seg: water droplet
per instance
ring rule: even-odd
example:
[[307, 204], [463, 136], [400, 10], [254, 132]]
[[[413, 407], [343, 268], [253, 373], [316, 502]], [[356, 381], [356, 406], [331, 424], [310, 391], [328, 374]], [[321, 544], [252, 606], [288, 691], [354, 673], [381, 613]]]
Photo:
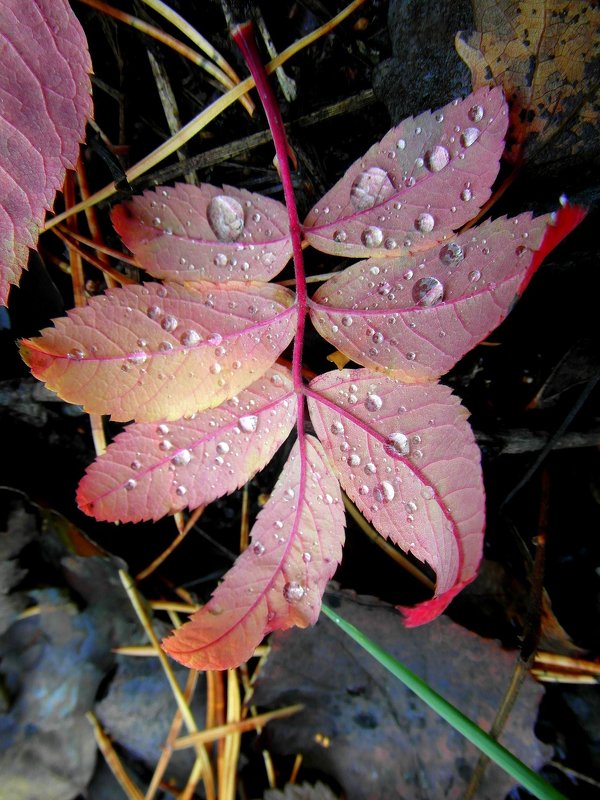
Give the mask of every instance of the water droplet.
[[189, 450], [183, 450], [178, 453], [171, 459], [171, 463], [175, 466], [184, 466], [188, 464], [191, 460], [192, 456]]
[[416, 282], [413, 288], [412, 297], [416, 304], [425, 307], [430, 307], [438, 304], [443, 301], [444, 293], [444, 286], [437, 278], [431, 277], [425, 277]]
[[376, 344], [380, 344], [383, 342], [384, 338], [383, 334], [379, 332], [375, 332], [372, 337], [372, 341]]
[[527, 248], [523, 245], [519, 245], [515, 250], [515, 254], [519, 257], [520, 257], [526, 252]]
[[412, 513], [416, 511], [417, 511], [418, 507], [416, 503], [415, 502], [411, 500], [406, 503], [406, 510]]
[[383, 481], [381, 485], [381, 489], [383, 496], [384, 501], [390, 502], [394, 498], [395, 494], [395, 490], [392, 484], [387, 481]]
[[389, 283], [385, 282], [384, 282], [379, 285], [378, 290], [377, 290], [379, 295], [383, 296], [387, 296], [390, 292], [392, 287]]
[[345, 242], [347, 238], [347, 232], [341, 229], [340, 230], [336, 230], [333, 235], [333, 238], [335, 242], [341, 243]]
[[302, 554], [302, 559], [305, 563], [309, 563], [312, 559], [310, 552], [306, 551]]
[[284, 523], [280, 520], [276, 520], [273, 526], [279, 530], [280, 530], [284, 527]]
[[127, 491], [130, 491], [136, 488], [138, 482], [134, 479], [130, 479], [128, 480], [127, 480], [124, 486]]
[[225, 242], [230, 242], [235, 241], [241, 236], [244, 226], [244, 212], [242, 206], [235, 198], [225, 195], [216, 195], [209, 203], [207, 209], [207, 218], [211, 228], [219, 240]]
[[148, 354], [142, 351], [137, 351], [130, 354], [127, 358], [128, 362], [133, 364], [138, 365], [144, 364], [148, 357]]
[[372, 167], [358, 174], [352, 185], [350, 192], [350, 196], [352, 203], [356, 209], [361, 210], [372, 208], [375, 204], [383, 202], [393, 194], [394, 187], [386, 171], [378, 167]]
[[157, 426], [156, 431], [157, 433], [161, 435], [165, 435], [169, 433], [169, 429], [168, 425], [162, 423]]
[[161, 341], [158, 348], [160, 352], [165, 353], [169, 352], [173, 350], [173, 345], [171, 342], [167, 341]]
[[366, 464], [364, 468], [364, 472], [367, 474], [375, 474], [376, 470], [376, 466], [371, 462], [370, 462]]
[[190, 329], [183, 332], [180, 337], [180, 341], [183, 346], [188, 347], [197, 345], [203, 339], [198, 332], [192, 329]]
[[248, 433], [257, 431], [258, 421], [258, 416], [254, 415], [247, 415], [239, 419], [239, 424], [241, 429]]
[[221, 365], [217, 362], [215, 362], [210, 366], [209, 370], [211, 374], [216, 375], [220, 373], [222, 369]]
[[473, 195], [473, 194], [471, 190], [472, 189], [466, 188], [461, 192], [460, 197], [464, 202], [468, 202], [472, 199]]
[[76, 348], [71, 350], [67, 353], [67, 358], [71, 360], [81, 360], [85, 358], [85, 353], [81, 350]]
[[354, 453], [349, 456], [347, 460], [348, 465], [354, 467], [359, 466], [361, 462], [360, 456], [358, 454]]
[[138, 471], [142, 466], [141, 462], [137, 459], [136, 459], [132, 461], [130, 465], [131, 469]]
[[406, 280], [410, 280], [412, 279], [414, 274], [413, 270], [409, 269], [403, 273], [403, 278]]
[[474, 122], [480, 122], [484, 115], [484, 108], [480, 105], [473, 105], [469, 110], [468, 115], [470, 120]]
[[218, 333], [211, 333], [207, 338], [207, 342], [211, 345], [216, 346], [220, 345], [223, 339], [222, 335]]
[[403, 432], [394, 432], [388, 436], [385, 448], [389, 455], [398, 456], [408, 455], [410, 451], [410, 445], [408, 437]]
[[161, 326], [165, 331], [170, 332], [174, 331], [178, 325], [178, 320], [172, 315], [166, 315], [162, 321]]
[[163, 439], [159, 444], [159, 448], [160, 450], [165, 452], [171, 450], [173, 445], [170, 440], [166, 439]]
[[226, 267], [228, 259], [226, 254], [222, 253], [217, 253], [214, 258], [213, 262], [215, 266], [220, 267]]
[[229, 445], [226, 441], [222, 441], [218, 443], [217, 442], [216, 448], [217, 452], [222, 455], [228, 453], [230, 449]]
[[345, 327], [349, 327], [351, 326], [353, 322], [353, 318], [350, 316], [344, 316], [341, 321], [342, 323]]
[[450, 242], [442, 247], [439, 252], [439, 258], [442, 264], [452, 266], [459, 264], [465, 258], [463, 249], [457, 242]]
[[333, 422], [330, 429], [333, 434], [335, 435], [339, 435], [344, 433], [344, 428], [343, 424], [339, 421], [334, 421], [336, 422]]
[[440, 145], [436, 145], [425, 153], [425, 166], [432, 172], [437, 172], [443, 169], [450, 162], [450, 156], [448, 150], [444, 147]]
[[367, 495], [369, 492], [369, 487], [364, 484], [359, 487], [359, 494], [363, 496]]
[[481, 276], [481, 272], [478, 270], [474, 270], [469, 273], [468, 277], [469, 281], [474, 283], [480, 280]]
[[374, 412], [378, 411], [382, 408], [383, 402], [380, 396], [373, 393], [369, 393], [365, 401], [365, 406], [368, 411]]
[[284, 491], [283, 496], [286, 501], [292, 500], [295, 496], [295, 491], [291, 488], [289, 488]]
[[305, 588], [299, 583], [294, 581], [290, 581], [285, 584], [283, 588], [283, 595], [285, 600], [289, 603], [296, 603], [302, 600], [306, 592]]
[[182, 497], [186, 495], [188, 490], [187, 491], [187, 487], [181, 484], [176, 488], [176, 495]]
[[379, 275], [380, 269], [376, 264], [369, 269], [370, 274], [371, 274], [375, 276]]
[[379, 247], [383, 241], [383, 233], [381, 229], [375, 226], [369, 226], [362, 231], [361, 238], [362, 243], [367, 247]]
[[271, 376], [271, 383], [276, 386], [280, 386], [283, 384], [283, 380], [281, 376], [276, 373]]
[[264, 554], [266, 549], [264, 545], [260, 542], [257, 542], [253, 544], [252, 548], [253, 552], [256, 556], [260, 556]]
[[478, 128], [470, 127], [463, 131], [460, 137], [461, 144], [466, 148], [471, 146], [478, 138], [480, 134], [480, 130]]
[[397, 141], [396, 145], [397, 149], [402, 150], [406, 149], [406, 143], [405, 139], [401, 138], [400, 137]]
[[385, 249], [390, 250], [396, 249], [398, 246], [397, 240], [393, 238], [389, 237], [385, 239], [384, 245]]
[[417, 217], [414, 224], [417, 230], [423, 233], [428, 233], [432, 231], [435, 225], [435, 221], [433, 216], [429, 212], [424, 212]]
[[410, 351], [406, 353], [406, 356], [407, 360], [411, 361], [415, 361], [416, 359], [416, 352], [412, 351]]
[[424, 486], [421, 491], [421, 494], [424, 499], [429, 500], [434, 498], [435, 492], [432, 486]]

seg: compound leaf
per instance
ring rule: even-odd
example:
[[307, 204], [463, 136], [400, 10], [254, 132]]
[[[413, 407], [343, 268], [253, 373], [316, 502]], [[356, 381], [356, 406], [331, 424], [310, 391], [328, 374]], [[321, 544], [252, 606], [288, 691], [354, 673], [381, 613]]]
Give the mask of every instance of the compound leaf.
[[322, 285], [310, 303], [311, 320], [321, 335], [354, 361], [372, 369], [389, 373], [411, 383], [437, 379], [501, 323], [545, 256], [585, 215], [581, 208], [566, 206], [554, 214], [533, 218], [528, 212], [511, 219], [503, 218], [487, 222], [421, 255], [382, 260], [372, 259], [356, 263]]
[[112, 213], [113, 224], [127, 246], [134, 254], [141, 267], [155, 277], [178, 281], [196, 281], [200, 279], [218, 282], [233, 280], [255, 280], [268, 281], [280, 272], [289, 260], [292, 251], [287, 212], [283, 203], [244, 190], [227, 186], [222, 189], [206, 184], [198, 186], [178, 184], [173, 187], [163, 187], [133, 198], [114, 209]]
[[199, 281], [194, 287], [153, 283], [110, 290], [105, 295], [92, 298], [87, 306], [69, 311], [68, 316], [54, 321], [55, 327], [45, 329], [40, 337], [21, 341], [21, 353], [34, 375], [67, 401], [80, 404], [90, 413], [111, 414], [114, 420], [167, 421], [218, 405], [258, 379], [274, 362], [293, 337], [296, 314], [293, 294], [288, 290], [271, 284], [230, 282], [216, 290], [213, 284]]
[[485, 522], [485, 503], [479, 452], [467, 419], [468, 413], [448, 387], [440, 385], [408, 385], [365, 369], [328, 372], [314, 379], [308, 390], [309, 411], [316, 433], [345, 492], [380, 534], [433, 568], [437, 576], [435, 598], [405, 611], [408, 625], [422, 624], [438, 616], [463, 586], [474, 578], [481, 557]]
[[296, 418], [296, 402], [289, 370], [276, 365], [261, 378], [216, 409], [197, 413], [172, 423], [135, 423], [127, 427], [88, 469], [79, 486], [77, 499], [80, 509], [100, 520], [130, 522], [159, 518], [187, 507], [203, 506], [237, 489], [267, 464], [291, 431]]
[[86, 122], [92, 113], [90, 73], [91, 65], [85, 36], [66, 0], [4, 0], [0, 5], [0, 36], [2, 59], [0, 84], [0, 304], [6, 305], [11, 284], [18, 284], [22, 270], [27, 264], [29, 249], [36, 246], [45, 211], [51, 207], [57, 190], [62, 186], [67, 168], [75, 165]]
[[506, 103], [501, 88], [483, 88], [461, 101], [454, 101], [436, 112], [427, 112], [402, 122], [351, 166], [344, 176], [309, 213], [304, 226], [305, 238], [317, 249], [338, 255], [381, 258], [425, 250], [444, 239], [474, 216], [488, 198], [499, 168], [508, 118]]
[[340, 560], [344, 534], [344, 509], [339, 485], [330, 468], [320, 443], [313, 436], [302, 436], [293, 448], [269, 501], [259, 515], [253, 528], [251, 545], [242, 553], [206, 605], [162, 644], [173, 658], [193, 669], [223, 669], [235, 667], [250, 657], [263, 637], [271, 631], [295, 626], [304, 627], [317, 622], [322, 595]]

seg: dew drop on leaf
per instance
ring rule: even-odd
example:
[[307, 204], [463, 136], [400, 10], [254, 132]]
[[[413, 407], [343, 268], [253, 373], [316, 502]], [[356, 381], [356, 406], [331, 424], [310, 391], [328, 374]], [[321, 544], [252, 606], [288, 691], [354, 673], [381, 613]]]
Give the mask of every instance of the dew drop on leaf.
[[473, 194], [470, 188], [465, 188], [461, 193], [460, 198], [465, 202], [469, 202], [472, 198]]
[[481, 272], [478, 270], [474, 270], [469, 273], [468, 278], [470, 282], [474, 283], [480, 280], [481, 276]]
[[148, 354], [142, 351], [137, 351], [130, 354], [127, 358], [128, 362], [132, 364], [139, 365], [144, 364], [148, 357]]
[[372, 167], [358, 174], [352, 185], [350, 192], [350, 196], [352, 203], [357, 210], [365, 210], [372, 207], [377, 203], [383, 202], [394, 193], [394, 187], [386, 171], [378, 167]]
[[177, 495], [181, 497], [186, 495], [187, 493], [187, 488], [183, 485], [179, 485], [176, 489], [176, 495]]
[[484, 108], [480, 105], [473, 105], [469, 110], [468, 115], [470, 120], [477, 123], [483, 119], [484, 113]]
[[480, 134], [480, 129], [473, 127], [469, 127], [462, 132], [460, 139], [461, 143], [465, 148], [471, 146], [478, 138]]
[[457, 242], [452, 242], [445, 245], [439, 250], [439, 258], [442, 264], [451, 266], [460, 263], [464, 258], [464, 250]]
[[137, 485], [137, 481], [134, 479], [129, 479], [125, 484], [125, 489], [128, 491], [135, 489]]
[[416, 304], [425, 307], [430, 307], [438, 304], [443, 300], [444, 294], [444, 286], [436, 277], [426, 277], [419, 280], [413, 287], [412, 296]]
[[341, 243], [345, 242], [347, 238], [347, 232], [341, 229], [340, 230], [336, 230], [333, 235], [333, 238], [335, 242]]
[[188, 347], [197, 345], [201, 340], [202, 338], [198, 332], [192, 329], [190, 329], [183, 332], [180, 337], [180, 341], [183, 346]]
[[366, 398], [365, 405], [368, 411], [374, 412], [378, 411], [382, 408], [383, 402], [380, 396], [373, 393], [369, 393]]
[[260, 542], [257, 542], [253, 544], [252, 549], [254, 554], [258, 556], [260, 556], [264, 554], [266, 549], [264, 545]]
[[159, 449], [162, 451], [166, 452], [172, 449], [172, 443], [167, 439], [163, 439], [159, 444]]
[[378, 247], [383, 243], [383, 232], [379, 227], [373, 226], [369, 226], [362, 231], [361, 240], [364, 245], [371, 248]]
[[188, 464], [191, 460], [192, 456], [189, 450], [184, 450], [174, 455], [170, 462], [175, 466], [184, 466]]
[[82, 350], [78, 349], [71, 349], [67, 354], [67, 358], [71, 360], [81, 360], [85, 358], [85, 354]]
[[228, 453], [230, 449], [229, 445], [226, 441], [222, 441], [218, 443], [217, 442], [216, 448], [217, 452], [222, 455]]
[[161, 326], [165, 331], [170, 332], [174, 331], [178, 325], [178, 320], [172, 315], [166, 315], [162, 321]]
[[248, 433], [257, 431], [258, 421], [258, 417], [255, 415], [247, 415], [239, 419], [239, 424], [241, 429]]
[[440, 145], [436, 145], [425, 153], [425, 166], [432, 172], [437, 172], [443, 169], [450, 162], [450, 156], [448, 150], [444, 147]]
[[335, 435], [343, 434], [344, 432], [344, 428], [341, 422], [340, 421], [336, 421], [332, 423], [331, 428], [331, 432]]
[[291, 581], [285, 584], [283, 588], [283, 595], [285, 600], [289, 603], [296, 603], [302, 600], [305, 594], [305, 589], [299, 582]]
[[408, 455], [410, 451], [410, 445], [408, 437], [403, 432], [393, 432], [388, 438], [385, 446], [386, 452], [393, 457], [398, 456]]
[[244, 227], [244, 212], [242, 206], [235, 198], [225, 195], [217, 195], [209, 202], [207, 210], [207, 217], [209, 225], [219, 240], [225, 242], [232, 242], [237, 240], [242, 234]]
[[429, 212], [425, 212], [420, 214], [415, 221], [415, 228], [419, 231], [423, 233], [428, 233], [432, 231], [435, 225], [435, 221], [433, 216]]

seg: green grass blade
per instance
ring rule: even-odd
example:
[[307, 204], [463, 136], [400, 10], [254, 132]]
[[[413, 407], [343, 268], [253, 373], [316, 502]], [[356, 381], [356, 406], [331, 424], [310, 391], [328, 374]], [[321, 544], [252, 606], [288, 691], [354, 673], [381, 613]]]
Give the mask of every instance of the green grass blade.
[[567, 800], [564, 796], [467, 717], [454, 706], [432, 689], [414, 673], [398, 661], [354, 626], [325, 605], [322, 605], [323, 612], [342, 630], [446, 721], [532, 794], [540, 800]]

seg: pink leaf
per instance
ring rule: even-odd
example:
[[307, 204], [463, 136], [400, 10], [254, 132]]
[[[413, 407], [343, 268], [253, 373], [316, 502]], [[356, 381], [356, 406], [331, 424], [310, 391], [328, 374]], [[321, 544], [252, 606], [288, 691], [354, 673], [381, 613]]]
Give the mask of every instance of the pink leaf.
[[66, 169], [75, 165], [86, 122], [92, 113], [90, 77], [91, 65], [85, 36], [66, 0], [4, 0], [0, 4], [0, 34], [2, 61], [0, 82], [0, 303], [6, 305], [11, 284], [18, 284], [22, 269], [26, 267], [30, 248], [35, 248], [45, 211], [51, 208], [56, 191], [62, 186]]
[[80, 509], [100, 520], [131, 522], [158, 518], [186, 507], [194, 508], [205, 505], [237, 489], [268, 463], [291, 431], [296, 417], [296, 401], [289, 370], [283, 367], [273, 367], [260, 379], [215, 410], [200, 412], [172, 423], [135, 423], [129, 426], [88, 469], [79, 486], [77, 499]]
[[[446, 372], [464, 355], [488, 335], [506, 316], [540, 260], [536, 251], [552, 232], [552, 214], [533, 218], [527, 213], [511, 219], [503, 218], [485, 223], [424, 254], [385, 260], [372, 259], [356, 263], [321, 286], [311, 302], [311, 320], [321, 335], [356, 362], [375, 370], [384, 371], [411, 383], [434, 380]], [[560, 209], [558, 224], [567, 209]]]
[[328, 372], [313, 380], [307, 392], [311, 419], [328, 458], [344, 490], [366, 518], [371, 521], [380, 534], [431, 566], [437, 574], [437, 585], [434, 599], [418, 606], [410, 612], [409, 623], [420, 624], [436, 617], [462, 586], [474, 578], [481, 557], [485, 520], [484, 497], [479, 452], [467, 419], [468, 413], [447, 387], [440, 385], [408, 385], [365, 369]]
[[199, 186], [179, 184], [174, 187], [164, 187], [133, 198], [112, 211], [112, 220], [115, 228], [143, 268], [156, 277], [179, 281], [192, 281], [203, 279], [218, 282], [233, 280], [269, 280], [280, 272], [289, 260], [292, 252], [286, 207], [279, 202], [248, 191], [227, 186], [222, 189], [206, 184]]
[[427, 112], [403, 122], [351, 166], [344, 176], [310, 212], [305, 222], [304, 236], [317, 249], [338, 255], [369, 257], [386, 257], [424, 250], [443, 240], [473, 217], [490, 196], [503, 150], [508, 116], [502, 89], [484, 87], [462, 101], [454, 101], [437, 112]]
[[344, 534], [344, 510], [338, 482], [332, 474], [319, 442], [312, 436], [303, 437], [294, 446], [268, 503], [260, 513], [253, 528], [251, 545], [238, 559], [214, 593], [209, 603], [193, 615], [190, 621], [163, 642], [163, 647], [173, 658], [193, 669], [230, 669], [249, 659], [262, 638], [271, 631], [295, 626], [304, 627], [317, 622], [322, 595], [340, 560]]
[[139, 421], [168, 420], [218, 405], [255, 381], [271, 366], [293, 337], [296, 317], [293, 294], [284, 288], [267, 284], [230, 282], [216, 290], [212, 284], [199, 282], [194, 288], [153, 283], [110, 290], [103, 296], [92, 298], [87, 306], [69, 311], [68, 317], [54, 320], [55, 328], [46, 328], [40, 337], [21, 342], [22, 355], [36, 377], [67, 401], [80, 404], [90, 413], [112, 414], [113, 419], [124, 421], [134, 418]]

